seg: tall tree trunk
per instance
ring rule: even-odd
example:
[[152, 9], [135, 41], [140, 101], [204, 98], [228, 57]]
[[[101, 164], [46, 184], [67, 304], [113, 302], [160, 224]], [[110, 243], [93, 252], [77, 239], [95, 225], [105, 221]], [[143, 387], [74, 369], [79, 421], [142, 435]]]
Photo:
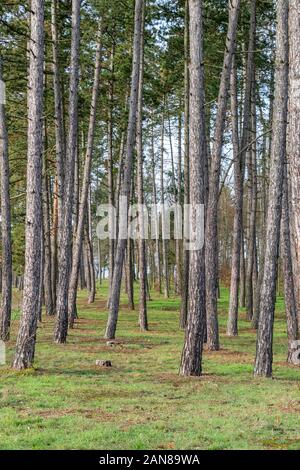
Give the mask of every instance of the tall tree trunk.
[[[162, 116], [161, 139], [161, 148], [160, 171], [160, 175], [161, 207], [161, 216], [162, 238], [162, 252], [163, 258], [164, 290], [164, 294], [165, 298], [169, 298], [169, 277], [168, 254], [168, 250], [167, 245], [168, 247], [167, 239], [165, 239], [166, 213], [164, 205], [165, 201], [164, 194], [164, 139], [165, 131], [164, 127], [165, 123], [164, 114], [164, 110]], [[165, 106], [165, 97], [164, 99], [164, 108]]]
[[[127, 135], [127, 146], [124, 170], [124, 175], [121, 187], [120, 195], [127, 199], [126, 207], [128, 207], [128, 202], [130, 195], [131, 182], [132, 176], [133, 158], [135, 143], [136, 117], [138, 105], [138, 95], [139, 81], [140, 61], [141, 35], [143, 11], [143, 0], [136, 0], [135, 5], [135, 19], [133, 53], [132, 77], [131, 82], [130, 104]], [[111, 293], [110, 306], [110, 311], [105, 336], [109, 339], [114, 339], [116, 331], [118, 317], [122, 274], [127, 238], [119, 234], [119, 237], [116, 250], [115, 263]], [[122, 215], [123, 222], [128, 220], [128, 208]]]
[[81, 188], [80, 205], [75, 240], [73, 245], [72, 268], [70, 276], [70, 280], [68, 294], [68, 310], [70, 327], [72, 327], [74, 322], [76, 309], [76, 301], [78, 282], [78, 278], [83, 238], [84, 225], [89, 194], [91, 170], [94, 145], [94, 139], [96, 123], [97, 105], [100, 79], [101, 69], [101, 50], [102, 52], [101, 38], [102, 34], [100, 26], [98, 37], [95, 61], [94, 79], [91, 102], [88, 133], [87, 144], [83, 173], [82, 190]]
[[[179, 106], [180, 108], [178, 118], [178, 160], [177, 167], [178, 165], [177, 176], [177, 180], [176, 203], [182, 207], [182, 196], [181, 194], [182, 190], [181, 186], [182, 182], [182, 171], [181, 167], [182, 155], [182, 119], [181, 102], [181, 98]], [[182, 257], [182, 241], [179, 239], [175, 239], [175, 248], [176, 270], [176, 276], [175, 291], [178, 295], [182, 295], [182, 265], [181, 261]]]
[[139, 289], [139, 325], [142, 332], [148, 330], [147, 309], [147, 277], [146, 252], [145, 214], [143, 210], [144, 200], [143, 171], [143, 80], [144, 58], [144, 5], [143, 7], [143, 16], [141, 32], [140, 64], [139, 93], [138, 101], [137, 124], [137, 134], [136, 138], [137, 142], [137, 191], [139, 210], [138, 216], [139, 230], [139, 234], [138, 243], [140, 284]]
[[240, 0], [229, 0], [229, 21], [225, 52], [218, 99], [218, 108], [215, 125], [214, 144], [212, 149], [207, 212], [205, 245], [206, 267], [206, 302], [207, 324], [207, 345], [210, 350], [219, 350], [219, 334], [217, 308], [218, 257], [218, 234], [217, 229], [219, 186], [221, 159], [226, 112], [229, 83], [232, 66], [232, 59], [235, 49], [236, 33], [239, 14]]
[[[184, 75], [184, 154], [184, 204], [186, 205], [190, 203], [189, 193], [190, 189], [189, 172], [189, 121], [190, 117], [189, 104], [190, 87], [189, 66], [189, 62], [190, 58], [189, 49], [189, 0], [185, 0], [185, 22], [184, 45], [185, 56]], [[183, 249], [183, 267], [182, 276], [183, 280], [182, 285], [182, 293], [180, 313], [180, 326], [183, 330], [186, 326], [188, 310], [189, 275], [189, 250], [185, 249], [186, 240], [184, 238]]]
[[43, 201], [43, 250], [44, 248], [43, 277], [44, 303], [45, 303], [46, 314], [51, 316], [55, 314], [52, 293], [52, 277], [51, 254], [51, 243], [50, 220], [50, 211], [49, 190], [49, 186], [47, 162], [46, 156], [47, 142], [47, 131], [46, 129], [47, 123], [45, 119], [45, 124], [44, 135], [45, 133], [44, 144], [43, 179], [42, 181]]
[[288, 160], [290, 172], [291, 190], [291, 207], [294, 256], [295, 285], [297, 296], [298, 320], [300, 325], [300, 183], [299, 185], [300, 177], [300, 102], [299, 98], [300, 78], [300, 45], [299, 41], [300, 31], [300, 6], [298, 0], [290, 0], [289, 33], [290, 47], [289, 60], [290, 64], [289, 87], [289, 114], [288, 137]]
[[[202, 9], [202, 0], [189, 0], [189, 14], [190, 60], [190, 139], [189, 147], [190, 151], [190, 200], [193, 210], [190, 221], [194, 233], [196, 233], [196, 226], [199, 222], [195, 216], [196, 206], [205, 202], [205, 186], [204, 169], [206, 154], [205, 127], [204, 98], [203, 42]], [[205, 251], [203, 247], [190, 252], [189, 295], [189, 301], [187, 323], [181, 361], [180, 373], [187, 376], [200, 375], [202, 370], [202, 351], [204, 339], [205, 319]]]
[[[6, 125], [6, 121], [4, 97], [0, 97], [0, 168], [1, 202], [1, 227], [2, 249], [1, 291], [0, 328], [0, 339], [4, 341], [8, 341], [10, 337], [11, 310], [12, 288], [12, 258], [11, 235], [11, 215], [10, 200], [9, 177], [9, 162], [8, 137]], [[2, 79], [2, 65], [0, 61], [0, 82]]]
[[42, 163], [43, 141], [43, 75], [44, 53], [44, 3], [39, 0], [31, 0], [30, 22], [29, 63], [29, 83], [27, 95], [28, 111], [28, 143], [27, 166], [27, 185], [26, 210], [24, 291], [22, 313], [13, 364], [14, 368], [18, 370], [31, 367], [34, 359], [37, 326], [41, 285], [41, 254], [42, 226]]
[[246, 276], [247, 296], [247, 316], [248, 320], [252, 320], [253, 314], [253, 299], [254, 289], [253, 280], [256, 244], [256, 220], [257, 198], [257, 194], [256, 153], [256, 110], [255, 87], [255, 79], [253, 79], [251, 97], [252, 101], [251, 105], [252, 109], [251, 124], [251, 141], [252, 143], [249, 149], [249, 164], [248, 168], [249, 174], [249, 202], [248, 200], [249, 208], [248, 253], [248, 260]]
[[290, 213], [287, 173], [286, 162], [285, 160], [284, 171], [283, 194], [281, 222], [281, 252], [283, 265], [284, 287], [285, 306], [287, 322], [288, 348], [287, 362], [292, 362], [294, 350], [293, 347], [293, 342], [298, 339], [298, 330], [297, 309], [294, 285], [291, 245], [290, 222], [289, 211]]
[[227, 327], [227, 335], [232, 336], [236, 336], [238, 333], [238, 300], [240, 277], [240, 259], [241, 249], [243, 201], [243, 176], [241, 156], [239, 149], [238, 111], [237, 102], [237, 79], [235, 63], [233, 62], [231, 77], [231, 112], [232, 134], [233, 149], [234, 169], [235, 205], [232, 248], [232, 261], [231, 278], [229, 311]]
[[54, 341], [57, 343], [66, 343], [68, 327], [68, 297], [69, 279], [71, 264], [72, 244], [71, 246], [72, 234], [72, 215], [73, 207], [74, 175], [75, 163], [77, 148], [78, 117], [78, 92], [79, 70], [80, 19], [80, 0], [72, 0], [72, 29], [71, 52], [70, 88], [69, 101], [69, 122], [68, 145], [66, 157], [64, 203], [63, 220], [60, 241], [59, 266], [57, 296], [57, 319], [54, 334]]
[[258, 376], [270, 377], [272, 373], [273, 351], [273, 330], [276, 290], [276, 284], [278, 269], [278, 260], [283, 183], [285, 155], [288, 93], [288, 0], [278, 0], [277, 7], [277, 29], [276, 52], [276, 63], [274, 109], [273, 124], [273, 136], [269, 188], [269, 200], [266, 231], [265, 263], [260, 306], [260, 314], [257, 339], [257, 347], [254, 374]]
[[51, 5], [51, 28], [52, 44], [53, 66], [53, 83], [54, 95], [55, 117], [55, 132], [56, 166], [56, 174], [54, 196], [54, 212], [52, 236], [52, 282], [53, 300], [56, 304], [56, 288], [58, 272], [58, 264], [59, 248], [62, 225], [63, 212], [64, 206], [63, 202], [64, 188], [65, 166], [65, 144], [64, 123], [63, 110], [62, 89], [59, 58], [59, 37], [57, 20], [58, 12], [58, 0], [52, 0]]

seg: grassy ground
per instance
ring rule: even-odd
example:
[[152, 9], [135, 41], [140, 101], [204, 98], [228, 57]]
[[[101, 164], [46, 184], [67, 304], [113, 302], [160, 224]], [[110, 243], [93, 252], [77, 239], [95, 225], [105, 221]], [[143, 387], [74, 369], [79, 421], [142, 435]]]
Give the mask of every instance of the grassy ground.
[[[286, 338], [282, 298], [278, 301], [276, 321], [274, 379], [260, 380], [252, 378], [252, 367], [255, 350], [255, 334], [241, 311], [240, 334], [238, 338], [226, 338], [225, 332], [228, 291], [223, 288], [220, 303], [220, 325], [222, 348], [219, 352], [204, 352], [204, 375], [200, 378], [182, 378], [177, 374], [184, 334], [178, 330], [179, 299], [173, 298], [168, 301], [156, 295], [149, 305], [150, 332], [141, 335], [137, 327], [137, 313], [128, 311], [123, 297], [118, 329], [119, 345], [110, 348], [102, 338], [107, 316], [105, 305], [106, 288], [100, 287], [96, 303], [87, 307], [85, 293], [80, 294], [79, 306], [80, 318], [74, 330], [70, 332], [67, 344], [58, 346], [52, 343], [53, 320], [45, 317], [39, 327], [35, 370], [17, 373], [6, 367], [0, 367], [0, 449], [300, 449], [300, 370], [285, 363], [286, 351]], [[18, 312], [15, 312], [12, 339], [8, 346], [8, 363], [11, 362], [16, 337]], [[95, 366], [96, 359], [110, 359], [113, 365], [112, 369], [102, 370]]]

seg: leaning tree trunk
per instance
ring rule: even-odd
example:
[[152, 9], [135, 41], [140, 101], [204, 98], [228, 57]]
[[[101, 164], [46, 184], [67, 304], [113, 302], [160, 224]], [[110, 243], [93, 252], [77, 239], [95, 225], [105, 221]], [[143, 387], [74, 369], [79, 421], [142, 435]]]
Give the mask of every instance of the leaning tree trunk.
[[97, 104], [99, 88], [101, 68], [101, 50], [102, 52], [101, 38], [102, 34], [100, 26], [97, 45], [95, 63], [94, 80], [91, 103], [87, 144], [83, 173], [83, 177], [77, 226], [75, 239], [73, 244], [72, 263], [72, 268], [70, 276], [70, 280], [68, 294], [68, 311], [70, 326], [72, 328], [76, 315], [76, 301], [78, 282], [78, 277], [81, 257], [85, 218], [89, 193], [91, 169], [94, 144], [94, 139], [96, 123]]
[[69, 122], [68, 145], [66, 160], [64, 200], [64, 207], [60, 241], [59, 266], [56, 309], [57, 311], [57, 317], [54, 334], [54, 341], [57, 343], [66, 343], [68, 327], [68, 297], [69, 279], [72, 250], [72, 218], [73, 204], [74, 182], [74, 174], [77, 146], [78, 118], [78, 92], [79, 70], [79, 54], [80, 32], [80, 0], [72, 0], [72, 30], [71, 53], [70, 87], [69, 108]]
[[295, 255], [294, 258], [295, 286], [297, 294], [297, 298], [298, 320], [300, 325], [300, 182], [300, 101], [299, 97], [300, 81], [300, 5], [298, 0], [290, 0], [289, 5], [290, 9], [289, 22], [289, 61], [290, 65], [289, 84], [289, 114], [288, 137], [288, 160], [290, 172], [291, 190], [291, 207], [294, 251]]
[[[1, 227], [2, 249], [1, 291], [0, 328], [0, 339], [4, 341], [8, 341], [10, 337], [11, 309], [12, 287], [12, 260], [11, 237], [11, 216], [10, 201], [9, 178], [9, 164], [8, 141], [6, 122], [4, 96], [0, 96], [0, 174], [1, 196]], [[2, 65], [0, 62], [0, 83], [2, 79]]]
[[209, 189], [207, 211], [205, 246], [205, 251], [206, 262], [205, 266], [206, 272], [206, 303], [207, 325], [207, 345], [210, 350], [219, 350], [219, 334], [217, 310], [217, 294], [218, 272], [218, 236], [217, 229], [219, 186], [221, 159], [226, 113], [229, 82], [232, 65], [232, 58], [235, 50], [237, 26], [239, 14], [240, 0], [229, 0], [229, 21], [225, 52], [218, 99], [218, 107], [215, 126], [214, 141], [211, 158], [211, 164], [209, 180]]
[[236, 336], [238, 333], [238, 299], [240, 276], [240, 258], [241, 250], [243, 201], [243, 176], [241, 156], [239, 149], [238, 111], [237, 102], [237, 77], [235, 64], [233, 60], [231, 79], [231, 112], [232, 134], [233, 148], [234, 170], [234, 184], [235, 188], [234, 213], [233, 239], [232, 244], [232, 261], [231, 278], [229, 311], [227, 327], [227, 335], [232, 336]]
[[142, 332], [148, 330], [147, 309], [147, 278], [146, 255], [146, 249], [145, 216], [143, 208], [144, 203], [143, 172], [143, 103], [143, 81], [144, 47], [144, 10], [143, 13], [143, 24], [141, 30], [140, 67], [139, 90], [138, 104], [137, 123], [137, 190], [139, 210], [138, 216], [139, 230], [139, 235], [138, 242], [140, 283], [139, 292], [139, 325]]
[[[128, 202], [130, 195], [133, 161], [135, 142], [136, 118], [138, 103], [138, 93], [139, 83], [140, 61], [141, 37], [143, 10], [143, 0], [136, 0], [135, 5], [135, 22], [134, 33], [133, 56], [132, 75], [131, 84], [130, 103], [127, 134], [127, 147], [124, 168], [124, 174], [120, 192], [120, 196], [126, 199], [126, 207], [120, 207], [123, 225], [128, 219]], [[119, 237], [116, 250], [115, 259], [115, 265], [114, 269], [110, 300], [110, 311], [108, 319], [105, 337], [109, 339], [114, 339], [116, 331], [118, 317], [122, 274], [127, 237], [127, 233], [123, 234], [119, 232]]]
[[278, 269], [278, 260], [282, 198], [285, 157], [288, 91], [288, 0], [278, 0], [277, 7], [277, 28], [276, 51], [276, 67], [274, 101], [273, 130], [273, 137], [270, 168], [269, 191], [269, 201], [267, 217], [264, 275], [262, 285], [260, 308], [260, 314], [257, 338], [257, 345], [254, 375], [268, 377], [272, 376], [273, 348], [273, 329], [276, 293], [276, 285]]
[[28, 143], [27, 166], [27, 191], [26, 202], [25, 257], [24, 286], [22, 313], [17, 341], [13, 367], [18, 370], [31, 367], [34, 359], [37, 326], [41, 284], [41, 250], [42, 228], [42, 163], [43, 141], [43, 75], [44, 53], [44, 2], [39, 0], [31, 0], [30, 29], [29, 82], [27, 99], [28, 105]]
[[[190, 20], [189, 24], [190, 46], [190, 138], [189, 142], [190, 156], [190, 203], [192, 207], [190, 222], [193, 233], [196, 233], [199, 221], [195, 215], [197, 205], [205, 203], [205, 179], [204, 170], [206, 153], [204, 98], [204, 78], [203, 55], [202, 0], [189, 0], [189, 14]], [[190, 251], [189, 292], [189, 301], [187, 323], [181, 361], [180, 374], [188, 376], [199, 376], [202, 371], [202, 351], [205, 331], [205, 252], [204, 247]]]

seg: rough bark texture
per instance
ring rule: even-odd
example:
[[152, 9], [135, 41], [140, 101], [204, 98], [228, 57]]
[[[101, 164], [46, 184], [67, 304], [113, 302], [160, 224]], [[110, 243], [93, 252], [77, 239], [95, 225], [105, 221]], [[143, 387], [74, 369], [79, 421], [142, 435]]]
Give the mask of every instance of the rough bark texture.
[[206, 303], [207, 325], [207, 345], [210, 350], [219, 350], [219, 335], [217, 309], [217, 293], [218, 271], [218, 236], [217, 229], [219, 186], [223, 138], [225, 122], [229, 82], [232, 65], [232, 59], [235, 49], [236, 32], [239, 14], [240, 0], [229, 0], [229, 21], [224, 59], [219, 92], [217, 113], [215, 126], [214, 141], [212, 152], [209, 182], [209, 189], [207, 211], [205, 246], [206, 266]]
[[59, 266], [56, 309], [57, 313], [57, 318], [54, 335], [54, 340], [57, 344], [66, 342], [68, 326], [68, 292], [72, 245], [71, 246], [72, 232], [72, 217], [73, 205], [74, 183], [74, 173], [77, 148], [78, 114], [78, 91], [79, 69], [80, 18], [80, 0], [72, 0], [72, 29], [71, 52], [70, 92], [69, 101], [69, 124], [68, 141], [66, 157], [66, 162], [64, 199], [64, 207], [60, 241]]
[[[190, 46], [190, 124], [189, 128], [190, 136], [189, 144], [190, 154], [190, 205], [204, 204], [205, 196], [204, 168], [206, 155], [205, 132], [204, 93], [203, 41], [202, 10], [202, 0], [189, 0], [189, 14], [190, 20], [189, 24]], [[205, 313], [205, 253], [204, 248], [190, 252], [189, 293], [189, 301], [187, 323], [181, 361], [180, 373], [187, 376], [200, 375], [202, 370], [202, 351], [204, 339]], [[193, 214], [191, 222], [194, 231], [198, 222]]]
[[[0, 339], [4, 341], [8, 341], [10, 337], [11, 308], [12, 288], [12, 259], [11, 236], [11, 216], [10, 201], [9, 178], [9, 165], [8, 138], [6, 124], [5, 107], [4, 103], [0, 101], [0, 174], [1, 196], [1, 228], [2, 250], [1, 288], [0, 330]], [[0, 62], [0, 82], [2, 79], [2, 65]]]
[[43, 124], [42, 120], [43, 108], [43, 72], [44, 50], [44, 2], [40, 0], [31, 0], [30, 26], [29, 80], [27, 100], [28, 100], [28, 143], [27, 166], [27, 189], [26, 204], [25, 255], [24, 287], [22, 313], [17, 341], [13, 367], [18, 370], [31, 367], [34, 357], [38, 316], [40, 301], [41, 279], [41, 251], [42, 229], [42, 162], [43, 140]]
[[227, 327], [227, 335], [232, 336], [236, 336], [238, 333], [238, 301], [240, 274], [240, 261], [241, 245], [243, 201], [243, 180], [241, 154], [239, 150], [238, 110], [237, 105], [237, 80], [235, 63], [233, 63], [231, 78], [231, 113], [232, 135], [233, 148], [234, 170], [234, 186], [235, 190], [233, 238], [232, 243], [232, 262], [231, 275], [230, 298], [229, 313]]
[[297, 309], [294, 285], [294, 281], [292, 259], [291, 241], [289, 209], [289, 200], [287, 174], [286, 162], [285, 160], [284, 171], [283, 194], [282, 208], [281, 229], [281, 254], [283, 267], [284, 287], [285, 304], [287, 323], [288, 349], [287, 362], [293, 362], [293, 342], [298, 339], [298, 332]]
[[270, 377], [272, 373], [273, 351], [273, 329], [276, 292], [276, 284], [278, 269], [278, 260], [282, 198], [285, 155], [287, 115], [288, 89], [288, 0], [278, 0], [277, 9], [277, 25], [275, 86], [273, 128], [273, 137], [269, 185], [269, 202], [267, 216], [266, 238], [264, 275], [262, 285], [260, 308], [260, 315], [258, 328], [256, 356], [254, 374], [258, 376]]
[[290, 65], [289, 82], [289, 109], [288, 142], [288, 160], [290, 172], [291, 190], [291, 206], [293, 241], [294, 251], [295, 255], [293, 260], [294, 262], [295, 286], [297, 295], [298, 320], [300, 325], [300, 99], [299, 95], [300, 83], [300, 4], [298, 0], [290, 0], [289, 5], [290, 10], [289, 21], [289, 61]]
[[[124, 175], [121, 186], [120, 195], [127, 198], [129, 201], [132, 175], [133, 157], [135, 142], [136, 118], [137, 111], [140, 63], [141, 35], [142, 20], [143, 0], [136, 0], [135, 5], [135, 26], [134, 31], [133, 60], [131, 86], [130, 101], [127, 136], [127, 145], [126, 156], [124, 164]], [[115, 263], [111, 292], [110, 305], [110, 311], [106, 330], [105, 337], [109, 339], [114, 339], [116, 331], [118, 316], [122, 273], [126, 244], [126, 238], [119, 237], [116, 250]], [[122, 216], [126, 218], [128, 214]]]
[[89, 193], [91, 168], [92, 162], [94, 143], [94, 138], [96, 123], [97, 104], [101, 69], [101, 53], [102, 49], [101, 40], [101, 29], [100, 27], [96, 51], [95, 64], [94, 79], [91, 102], [87, 146], [84, 165], [82, 186], [81, 193], [76, 235], [73, 245], [72, 262], [68, 295], [68, 310], [70, 326], [72, 326], [75, 318], [77, 289], [78, 285], [78, 276], [81, 256], [84, 226], [86, 212]]

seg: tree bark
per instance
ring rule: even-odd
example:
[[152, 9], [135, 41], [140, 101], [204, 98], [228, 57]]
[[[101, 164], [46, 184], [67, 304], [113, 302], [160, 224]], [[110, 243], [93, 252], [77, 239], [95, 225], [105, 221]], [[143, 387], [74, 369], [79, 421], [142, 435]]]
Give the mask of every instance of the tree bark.
[[[12, 287], [12, 258], [11, 235], [11, 215], [10, 200], [9, 177], [9, 156], [8, 137], [6, 125], [5, 104], [0, 99], [0, 174], [1, 196], [1, 227], [2, 249], [1, 289], [0, 330], [0, 339], [4, 341], [8, 341], [10, 337], [11, 311]], [[0, 62], [0, 82], [2, 79], [2, 65]]]
[[143, 167], [143, 81], [144, 59], [144, 4], [143, 6], [143, 15], [141, 33], [140, 64], [139, 91], [138, 101], [137, 122], [137, 134], [136, 138], [137, 142], [137, 190], [139, 210], [138, 216], [139, 230], [138, 246], [139, 258], [139, 272], [140, 276], [139, 283], [139, 325], [142, 332], [148, 330], [147, 307], [147, 277], [146, 254], [146, 244], [145, 221], [144, 212], [142, 206], [144, 203]]
[[291, 208], [294, 255], [294, 260], [295, 285], [297, 297], [298, 321], [300, 325], [300, 183], [299, 185], [300, 177], [300, 101], [299, 97], [300, 79], [300, 46], [299, 42], [300, 32], [300, 3], [296, 0], [290, 0], [289, 5], [290, 9], [289, 22], [289, 39], [290, 43], [289, 54], [290, 71], [289, 78], [289, 114], [288, 137], [288, 160], [290, 172], [291, 190]]
[[67, 338], [68, 324], [68, 297], [69, 279], [71, 264], [72, 244], [71, 246], [72, 234], [72, 218], [73, 204], [74, 182], [74, 172], [77, 147], [78, 117], [78, 92], [79, 70], [80, 19], [80, 0], [72, 0], [72, 29], [71, 52], [70, 88], [69, 103], [69, 121], [68, 144], [66, 159], [64, 202], [64, 206], [60, 245], [58, 282], [57, 295], [57, 303], [56, 307], [57, 313], [57, 317], [54, 334], [54, 341], [57, 343], [65, 343]]
[[278, 260], [283, 183], [286, 139], [288, 88], [288, 0], [278, 0], [277, 7], [276, 63], [274, 109], [273, 124], [273, 136], [269, 188], [269, 201], [267, 219], [264, 275], [262, 285], [256, 355], [254, 374], [258, 376], [272, 377], [273, 349], [273, 329], [276, 292], [276, 285], [278, 269]]
[[207, 324], [207, 345], [210, 350], [218, 350], [220, 346], [219, 343], [219, 335], [217, 305], [218, 260], [218, 236], [217, 229], [219, 186], [221, 159], [226, 112], [229, 82], [232, 65], [232, 59], [235, 49], [236, 33], [239, 14], [240, 0], [229, 0], [229, 22], [226, 43], [226, 47], [220, 85], [218, 101], [218, 107], [215, 126], [214, 142], [212, 151], [209, 181], [209, 192], [208, 196], [205, 245], [206, 266], [206, 302]]
[[[189, 0], [189, 14], [190, 60], [190, 120], [189, 124], [190, 176], [190, 202], [195, 211], [197, 204], [205, 204], [205, 185], [204, 168], [206, 156], [205, 129], [204, 96], [203, 38], [202, 11], [202, 0]], [[180, 373], [187, 376], [199, 376], [202, 371], [202, 351], [204, 339], [205, 317], [205, 251], [204, 247], [190, 252], [189, 293], [189, 302], [186, 331], [181, 360]], [[195, 234], [197, 221], [194, 210], [190, 220]]]
[[237, 77], [235, 64], [233, 59], [233, 63], [231, 77], [231, 112], [232, 134], [233, 149], [234, 169], [234, 185], [235, 189], [233, 238], [232, 243], [232, 264], [231, 275], [230, 298], [229, 313], [227, 327], [227, 336], [236, 336], [238, 333], [238, 301], [240, 277], [240, 259], [241, 249], [243, 202], [243, 176], [241, 154], [239, 151], [238, 109], [237, 104]]
[[44, 2], [39, 0], [31, 0], [30, 25], [29, 83], [27, 96], [28, 108], [28, 139], [27, 172], [26, 218], [25, 241], [25, 258], [24, 287], [22, 313], [13, 364], [13, 368], [19, 370], [31, 367], [34, 359], [37, 326], [41, 284], [41, 250], [42, 228], [42, 163], [43, 141], [43, 75], [44, 53]]
[[297, 308], [294, 284], [291, 244], [290, 222], [289, 211], [290, 213], [289, 203], [289, 199], [286, 162], [285, 160], [284, 171], [283, 194], [281, 222], [281, 253], [283, 266], [284, 288], [285, 305], [287, 322], [288, 352], [287, 361], [293, 363], [292, 357], [294, 351], [292, 343], [298, 339], [298, 329]]
[[84, 225], [89, 194], [91, 170], [94, 145], [94, 139], [96, 123], [97, 106], [101, 69], [101, 55], [102, 49], [101, 38], [102, 34], [100, 25], [98, 36], [95, 61], [94, 79], [91, 102], [88, 133], [87, 144], [83, 173], [83, 177], [77, 226], [75, 239], [73, 245], [72, 268], [70, 276], [70, 280], [68, 294], [68, 311], [70, 326], [71, 328], [74, 322], [76, 310], [76, 302], [78, 283], [78, 278], [83, 239]]
[[[136, 117], [138, 104], [138, 93], [139, 83], [140, 61], [141, 37], [143, 0], [136, 0], [135, 5], [135, 19], [133, 53], [132, 77], [131, 82], [130, 104], [127, 134], [127, 147], [124, 168], [124, 175], [121, 187], [120, 195], [128, 199], [129, 201], [132, 175], [133, 158], [135, 143]], [[120, 294], [124, 257], [126, 246], [126, 238], [119, 237], [116, 250], [114, 271], [110, 302], [110, 309], [105, 336], [108, 339], [114, 339], [117, 325], [119, 308]], [[127, 220], [128, 210], [126, 214], [122, 214], [123, 219]]]
[[[184, 138], [184, 204], [186, 205], [190, 203], [189, 194], [189, 188], [190, 184], [189, 177], [189, 121], [190, 117], [189, 106], [190, 85], [189, 68], [189, 62], [190, 58], [189, 49], [189, 5], [188, 0], [185, 0], [185, 22], [184, 45], [185, 58], [184, 59], [185, 64], [184, 67]], [[180, 314], [180, 328], [184, 329], [186, 327], [188, 310], [189, 275], [189, 251], [185, 247], [186, 240], [184, 238], [183, 249], [183, 260], [182, 283], [182, 292]]]

